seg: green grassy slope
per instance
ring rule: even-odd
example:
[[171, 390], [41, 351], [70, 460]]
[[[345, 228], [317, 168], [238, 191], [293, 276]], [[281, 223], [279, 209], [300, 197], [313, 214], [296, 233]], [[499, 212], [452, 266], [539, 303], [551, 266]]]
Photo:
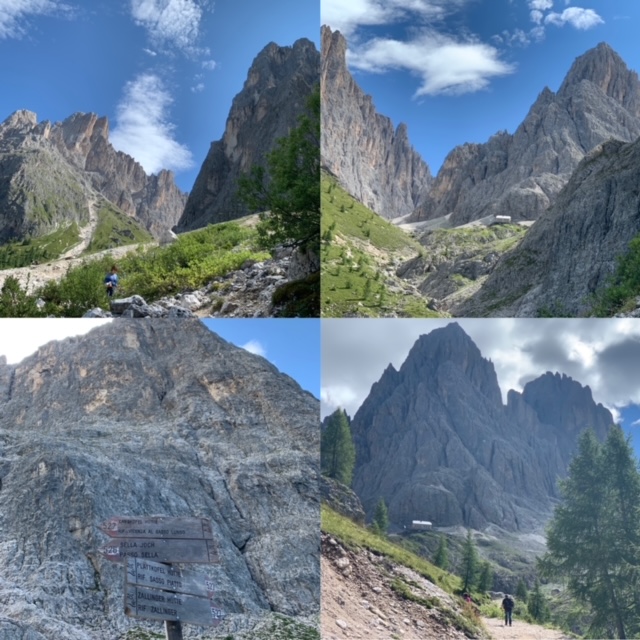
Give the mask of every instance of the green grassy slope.
[[57, 258], [79, 242], [79, 233], [77, 224], [75, 222], [70, 225], [43, 236], [27, 239], [21, 242], [10, 243], [0, 246], [0, 269], [22, 267], [50, 261]]
[[399, 278], [395, 278], [395, 268], [404, 261], [419, 254], [422, 248], [411, 236], [360, 204], [340, 187], [333, 178], [323, 174], [322, 179], [321, 205], [322, 213], [321, 229], [322, 245], [321, 249], [322, 263], [321, 308], [323, 317], [363, 316], [375, 317], [393, 314], [412, 317], [436, 317], [439, 315], [427, 308], [427, 301]]
[[153, 241], [152, 235], [133, 218], [125, 214], [107, 201], [103, 201], [97, 214], [98, 222], [88, 247], [84, 253], [89, 254], [120, 246], [145, 243]]

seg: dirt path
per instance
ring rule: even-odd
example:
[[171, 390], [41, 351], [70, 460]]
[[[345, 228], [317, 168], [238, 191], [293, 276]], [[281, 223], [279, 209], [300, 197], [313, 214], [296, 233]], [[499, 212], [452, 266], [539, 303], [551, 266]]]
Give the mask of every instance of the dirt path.
[[88, 246], [97, 226], [98, 218], [97, 220], [96, 202], [95, 198], [91, 197], [87, 199], [87, 203], [89, 211], [89, 223], [83, 227], [81, 227], [79, 232], [80, 242], [76, 245], [60, 256], [59, 260], [67, 260], [73, 258], [79, 257]]
[[482, 618], [483, 622], [494, 640], [570, 640], [570, 636], [565, 634], [560, 631], [549, 629], [522, 621], [514, 619], [512, 627], [505, 627], [503, 619], [489, 618]]

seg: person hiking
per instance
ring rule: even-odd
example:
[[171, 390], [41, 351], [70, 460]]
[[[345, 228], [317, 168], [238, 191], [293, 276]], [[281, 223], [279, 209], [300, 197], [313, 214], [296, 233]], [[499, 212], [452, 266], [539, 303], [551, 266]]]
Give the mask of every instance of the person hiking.
[[114, 293], [118, 286], [118, 280], [117, 269], [116, 265], [112, 265], [110, 273], [105, 276], [104, 282], [106, 290], [108, 297], [113, 297]]
[[502, 607], [505, 612], [505, 626], [512, 626], [512, 613], [515, 603], [512, 597], [508, 594], [506, 594], [502, 602]]

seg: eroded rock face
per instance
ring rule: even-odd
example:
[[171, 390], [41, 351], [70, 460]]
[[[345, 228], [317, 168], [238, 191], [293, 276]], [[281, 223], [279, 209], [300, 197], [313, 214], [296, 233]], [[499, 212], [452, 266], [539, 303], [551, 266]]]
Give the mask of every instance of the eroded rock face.
[[186, 202], [186, 196], [177, 187], [170, 172], [162, 171], [157, 175], [148, 176], [139, 163], [129, 156], [114, 149], [108, 141], [109, 127], [107, 119], [93, 114], [76, 113], [60, 123], [38, 122], [35, 113], [18, 110], [0, 125], [0, 241], [47, 234], [73, 222], [83, 225], [89, 221], [89, 203], [102, 195], [125, 213], [137, 219], [142, 226], [157, 236], [177, 222]]
[[557, 316], [589, 314], [592, 297], [606, 282], [615, 269], [617, 257], [626, 252], [630, 240], [640, 232], [638, 181], [638, 168], [640, 164], [640, 140], [630, 144], [612, 140], [594, 149], [580, 164], [552, 207], [534, 224], [517, 248], [501, 257], [493, 272], [478, 293], [454, 309], [455, 315], [466, 316], [484, 315], [524, 317], [534, 317], [543, 313]]
[[[122, 320], [97, 328], [85, 336], [49, 344], [16, 366], [0, 362], [0, 566], [0, 600], [3, 604], [0, 627], [18, 638], [62, 637], [83, 640], [111, 640], [144, 623], [125, 617], [123, 610], [123, 569], [96, 552], [108, 540], [96, 526], [112, 515], [204, 516], [211, 519], [221, 563], [204, 567], [214, 581], [220, 606], [229, 613], [228, 632], [249, 628], [269, 610], [295, 616], [317, 615], [319, 608], [319, 402], [266, 361], [224, 341], [195, 320], [160, 320]], [[186, 637], [199, 638], [209, 635], [185, 624]]]
[[321, 46], [322, 56], [321, 99], [322, 108], [321, 151], [323, 167], [336, 177], [342, 186], [361, 203], [386, 218], [393, 218], [411, 213], [421, 203], [421, 198], [431, 181], [431, 174], [427, 165], [410, 145], [406, 127], [403, 123], [394, 128], [390, 119], [377, 113], [370, 96], [365, 95], [351, 76], [346, 65], [346, 42], [340, 31], [332, 32], [329, 27], [323, 25]]
[[235, 219], [250, 213], [236, 197], [238, 176], [250, 171], [253, 165], [265, 165], [267, 154], [275, 148], [277, 140], [288, 135], [306, 109], [308, 99], [319, 80], [320, 56], [314, 44], [306, 39], [300, 39], [291, 46], [283, 48], [271, 42], [255, 58], [241, 92], [234, 98], [222, 139], [213, 142], [192, 189], [183, 214], [177, 226], [178, 231], [194, 230], [212, 223]]
[[392, 524], [400, 528], [415, 519], [432, 521], [436, 526], [461, 525], [477, 529], [493, 524], [508, 530], [532, 531], [540, 528], [550, 514], [554, 499], [558, 497], [556, 478], [564, 476], [579, 433], [586, 423], [593, 426], [602, 440], [613, 421], [610, 412], [594, 403], [589, 389], [565, 376], [547, 374], [527, 384], [522, 394], [510, 391], [507, 406], [503, 405], [493, 365], [482, 357], [475, 344], [456, 323], [418, 339], [398, 372], [390, 364], [350, 423], [356, 447], [356, 464], [353, 485], [370, 519], [380, 498], [385, 498]]
[[496, 135], [483, 144], [466, 144], [456, 148], [448, 155], [429, 192], [410, 218], [415, 221], [432, 219], [451, 214], [451, 224], [458, 225], [490, 215], [510, 215], [513, 221], [537, 219], [555, 200], [558, 194], [580, 162], [593, 148], [611, 138], [631, 142], [640, 136], [640, 82], [636, 73], [628, 69], [620, 57], [607, 44], [600, 44], [576, 60], [557, 93], [545, 88], [539, 96], [523, 122], [513, 135], [503, 132]]

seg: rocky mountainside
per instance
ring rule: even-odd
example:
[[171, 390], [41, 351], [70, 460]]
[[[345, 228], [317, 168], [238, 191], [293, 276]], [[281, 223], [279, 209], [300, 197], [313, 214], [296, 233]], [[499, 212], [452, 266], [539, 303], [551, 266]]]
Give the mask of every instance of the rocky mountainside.
[[550, 514], [554, 499], [558, 497], [557, 478], [565, 475], [579, 432], [590, 425], [602, 440], [613, 421], [610, 412], [593, 401], [590, 389], [563, 375], [547, 373], [526, 385], [522, 393], [509, 391], [507, 406], [503, 405], [493, 364], [485, 359], [468, 335], [455, 323], [419, 337], [399, 371], [389, 365], [353, 418], [351, 426], [356, 448], [356, 463], [353, 486], [370, 518], [380, 497], [385, 499], [393, 525], [401, 528], [415, 519], [432, 521], [437, 527], [461, 525], [480, 530], [493, 524], [505, 530], [526, 532], [538, 530]]
[[81, 226], [89, 223], [90, 203], [102, 196], [157, 237], [176, 223], [184, 207], [186, 196], [175, 185], [171, 172], [164, 171], [149, 177], [133, 158], [114, 149], [108, 141], [109, 127], [107, 119], [93, 114], [75, 114], [60, 123], [38, 122], [36, 114], [28, 111], [16, 111], [0, 125], [0, 241], [45, 235], [74, 222]]
[[421, 199], [431, 182], [431, 174], [427, 165], [410, 145], [406, 125], [400, 124], [395, 129], [390, 119], [377, 113], [370, 96], [364, 94], [352, 77], [346, 66], [346, 42], [340, 31], [332, 32], [329, 27], [323, 25], [321, 35], [322, 68], [321, 75], [322, 133], [321, 143], [323, 168], [335, 176], [344, 189], [364, 205], [388, 219], [411, 213], [421, 203]]
[[264, 165], [267, 154], [274, 149], [277, 140], [287, 135], [296, 124], [299, 116], [304, 113], [308, 99], [319, 80], [320, 56], [314, 44], [306, 39], [300, 39], [291, 46], [283, 47], [271, 42], [254, 59], [243, 88], [234, 98], [222, 139], [213, 142], [192, 189], [183, 214], [178, 222], [177, 231], [193, 230], [212, 223], [239, 218], [250, 212], [236, 199], [237, 181], [240, 175], [249, 171], [253, 165]]
[[455, 315], [466, 316], [482, 315], [534, 317], [544, 312], [556, 315], [583, 315], [590, 310], [590, 297], [603, 286], [614, 270], [617, 257], [626, 251], [630, 240], [640, 232], [640, 195], [638, 191], [638, 168], [640, 164], [640, 140], [630, 144], [612, 140], [597, 147], [582, 161], [569, 182], [559, 195], [554, 205], [542, 215], [515, 249], [503, 255], [490, 276], [477, 293], [454, 309]]
[[[17, 365], [0, 364], [0, 603], [0, 637], [26, 639], [113, 640], [138, 627], [160, 631], [160, 624], [126, 618], [123, 611], [123, 567], [104, 559], [97, 551], [108, 540], [96, 527], [113, 515], [196, 516], [210, 518], [221, 562], [204, 568], [215, 583], [215, 598], [228, 615], [220, 634], [249, 630], [273, 613], [312, 621], [319, 612], [319, 402], [265, 360], [231, 345], [194, 320], [121, 320], [95, 329], [85, 336], [46, 345]], [[184, 624], [185, 638], [211, 637], [210, 631]]]
[[557, 93], [545, 88], [534, 103], [525, 119], [513, 135], [504, 132], [496, 134], [485, 144], [466, 144], [456, 148], [449, 154], [425, 198], [411, 217], [412, 221], [428, 220], [448, 215], [451, 224], [458, 225], [494, 214], [511, 216], [513, 221], [535, 219], [554, 202], [557, 195], [579, 163], [594, 147], [612, 138], [629, 143], [640, 137], [640, 82], [636, 73], [628, 69], [622, 59], [607, 44], [603, 43], [576, 59]]

